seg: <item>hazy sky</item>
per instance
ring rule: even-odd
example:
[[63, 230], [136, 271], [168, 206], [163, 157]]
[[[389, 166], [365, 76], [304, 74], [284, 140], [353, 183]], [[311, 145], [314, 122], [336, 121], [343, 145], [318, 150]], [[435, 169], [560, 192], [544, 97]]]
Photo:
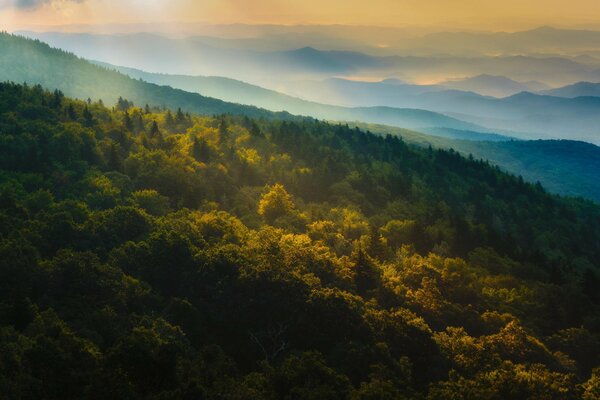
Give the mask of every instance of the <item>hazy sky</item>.
[[0, 24], [9, 29], [19, 26], [104, 23], [130, 23], [166, 21], [229, 23], [324, 24], [350, 24], [400, 26], [434, 26], [502, 30], [509, 30], [544, 25], [600, 25], [600, 0], [371, 0], [0, 0]]

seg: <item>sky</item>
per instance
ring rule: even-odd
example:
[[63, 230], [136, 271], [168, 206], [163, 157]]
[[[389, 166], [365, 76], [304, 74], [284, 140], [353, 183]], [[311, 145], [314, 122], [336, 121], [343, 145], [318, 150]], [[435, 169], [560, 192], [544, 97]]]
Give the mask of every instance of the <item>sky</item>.
[[8, 30], [37, 25], [91, 24], [172, 22], [179, 21], [183, 22], [271, 24], [338, 24], [392, 26], [430, 26], [507, 31], [544, 25], [565, 26], [600, 26], [600, 0], [369, 0], [0, 0], [0, 28]]

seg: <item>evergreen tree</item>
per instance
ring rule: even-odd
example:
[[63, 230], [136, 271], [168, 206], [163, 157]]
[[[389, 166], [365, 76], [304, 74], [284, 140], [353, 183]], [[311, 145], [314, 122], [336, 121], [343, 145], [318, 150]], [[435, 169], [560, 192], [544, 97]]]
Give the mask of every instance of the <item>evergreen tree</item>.
[[222, 115], [219, 119], [218, 127], [219, 131], [220, 139], [223, 143], [224, 142], [228, 139], [229, 135], [228, 127], [228, 123], [224, 115]]
[[203, 139], [199, 139], [196, 137], [194, 137], [192, 147], [192, 154], [194, 158], [198, 161], [206, 163], [210, 161], [211, 152], [210, 147], [207, 142]]
[[128, 101], [129, 100], [124, 99], [121, 97], [120, 96], [117, 102], [117, 110], [123, 112], [127, 112], [133, 105], [134, 104]]
[[138, 134], [143, 131], [144, 127], [143, 119], [141, 114], [138, 110], [133, 113], [132, 123], [133, 121], [133, 132], [137, 134]]
[[386, 249], [381, 236], [375, 228], [371, 227], [370, 229], [368, 254], [372, 257], [376, 259], [381, 260], [385, 259], [386, 255]]
[[134, 128], [134, 126], [128, 111], [125, 111], [124, 116], [124, 125], [127, 130], [131, 132], [133, 132]]
[[251, 135], [255, 137], [264, 137], [264, 135], [261, 130], [257, 123], [254, 121], [252, 121], [250, 125], [250, 129], [249, 130]]
[[358, 249], [355, 252], [354, 259], [355, 285], [356, 283], [357, 292], [362, 295], [367, 297], [371, 297], [375, 294], [372, 292], [379, 287], [381, 277], [379, 268], [375, 264], [374, 262], [359, 245]]
[[175, 121], [178, 125], [182, 125], [185, 124], [186, 120], [186, 118], [184, 114], [181, 109], [182, 108], [178, 108], [175, 119]]
[[170, 110], [168, 111], [167, 112], [165, 118], [165, 127], [167, 130], [168, 131], [172, 133], [176, 130], [176, 124], [172, 114]]
[[93, 115], [89, 109], [87, 105], [86, 105], [83, 112], [84, 123], [86, 127], [92, 127], [94, 124], [94, 120]]
[[119, 151], [118, 147], [115, 143], [111, 143], [108, 154], [107, 166], [109, 170], [121, 172], [123, 171], [123, 161]]
[[71, 120], [73, 121], [77, 119], [77, 114], [74, 107], [72, 103], [71, 102], [67, 108], [67, 117]]
[[149, 134], [149, 138], [152, 139], [157, 139], [162, 137], [162, 135], [160, 131], [157, 123], [155, 119], [152, 123], [151, 128]]
[[53, 93], [53, 98], [51, 104], [52, 107], [56, 109], [58, 109], [62, 106], [63, 98], [64, 100], [64, 95], [60, 90], [56, 89]]

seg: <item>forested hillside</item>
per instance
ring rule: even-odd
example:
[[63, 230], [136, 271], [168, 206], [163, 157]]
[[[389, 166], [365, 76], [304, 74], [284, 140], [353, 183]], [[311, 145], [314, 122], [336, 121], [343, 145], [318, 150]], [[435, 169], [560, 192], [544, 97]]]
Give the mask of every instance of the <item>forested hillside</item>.
[[541, 182], [546, 189], [552, 192], [570, 196], [581, 196], [600, 203], [600, 147], [586, 142], [559, 140], [536, 140], [534, 141], [516, 141], [476, 143], [464, 141], [455, 141], [454, 145], [456, 150], [485, 159], [509, 172], [522, 175], [525, 179], [531, 182]]
[[291, 117], [287, 112], [275, 113], [259, 108], [230, 103], [201, 95], [133, 79], [118, 72], [94, 65], [69, 53], [53, 48], [42, 42], [0, 32], [0, 80], [21, 83], [39, 84], [49, 88], [59, 88], [69, 96], [82, 99], [92, 98], [114, 104], [121, 95], [141, 105], [147, 104], [161, 107], [182, 108], [190, 112], [206, 114], [225, 113], [244, 114], [252, 117], [275, 118], [282, 119]]
[[590, 143], [566, 140], [512, 140], [506, 137], [472, 132], [455, 131], [443, 129], [427, 130], [431, 135], [388, 126], [358, 123], [357, 126], [362, 129], [367, 129], [379, 134], [391, 134], [401, 137], [407, 142], [424, 147], [433, 146], [434, 148], [453, 149], [468, 157], [486, 160], [507, 172], [520, 176], [525, 180], [533, 183], [540, 182], [547, 191], [565, 196], [580, 197], [600, 203], [600, 147]]
[[[58, 88], [68, 96], [83, 99], [103, 100], [106, 104], [114, 104], [119, 97], [125, 97], [137, 104], [164, 107], [175, 109], [180, 108], [188, 112], [210, 115], [224, 113], [243, 115], [256, 118], [300, 119], [288, 113], [338, 121], [360, 120], [367, 122], [388, 124], [410, 128], [443, 127], [456, 129], [485, 131], [485, 128], [434, 112], [423, 110], [377, 107], [348, 108], [303, 101], [249, 85], [221, 85], [222, 98], [239, 103], [250, 103], [259, 107], [274, 107], [275, 112], [253, 106], [230, 103], [196, 93], [198, 85], [194, 78], [184, 77], [183, 83], [177, 79], [164, 79], [151, 75], [144, 75], [152, 84], [91, 63], [72, 54], [53, 48], [42, 42], [0, 32], [0, 81], [25, 82], [53, 89]], [[216, 93], [207, 87], [199, 93], [210, 95]], [[159, 86], [166, 83], [173, 86]]]
[[121, 99], [112, 110], [98, 103], [71, 100], [58, 91], [46, 92], [41, 87], [0, 84], [0, 394], [7, 399], [576, 399], [598, 399], [600, 387], [600, 279], [600, 208], [589, 203], [558, 198], [484, 163], [465, 158], [454, 152], [413, 147], [394, 136], [376, 136], [356, 129], [309, 120], [283, 121], [222, 115], [209, 117], [146, 107]]

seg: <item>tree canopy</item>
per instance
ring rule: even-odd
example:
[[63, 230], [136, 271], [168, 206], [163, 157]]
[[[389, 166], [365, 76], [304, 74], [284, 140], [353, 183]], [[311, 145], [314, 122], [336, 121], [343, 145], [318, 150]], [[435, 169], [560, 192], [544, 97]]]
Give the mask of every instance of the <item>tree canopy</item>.
[[113, 110], [98, 102], [74, 100], [39, 87], [0, 83], [0, 391], [6, 399], [452, 399], [596, 399], [599, 391], [600, 341], [599, 267], [600, 251], [600, 207], [584, 201], [557, 197], [483, 162], [466, 159], [454, 152], [411, 147], [395, 136], [379, 136], [345, 126], [311, 120], [293, 121], [254, 119], [229, 115], [201, 116], [140, 106], [122, 98]]

